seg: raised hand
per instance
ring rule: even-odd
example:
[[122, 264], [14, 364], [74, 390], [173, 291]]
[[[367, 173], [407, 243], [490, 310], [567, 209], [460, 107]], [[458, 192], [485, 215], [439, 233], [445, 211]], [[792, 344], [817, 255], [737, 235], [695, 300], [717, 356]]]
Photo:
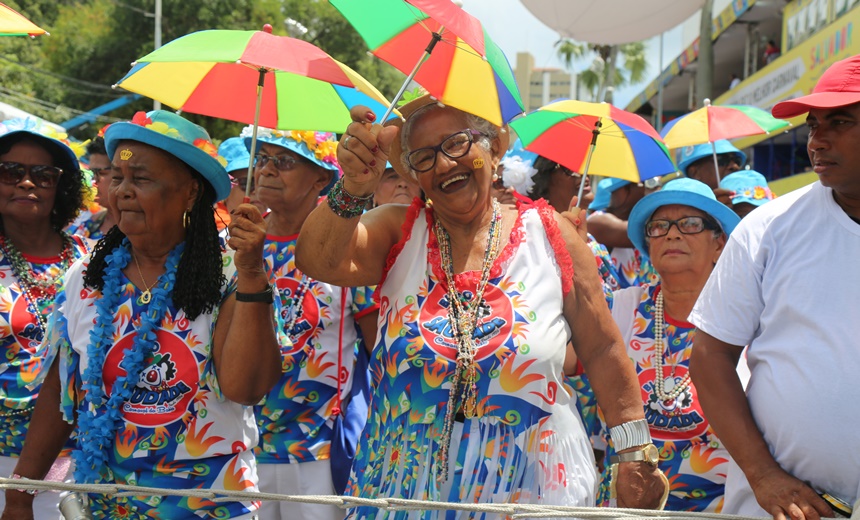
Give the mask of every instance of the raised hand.
[[568, 210], [561, 213], [561, 216], [570, 222], [576, 229], [578, 234], [586, 243], [588, 242], [586, 216], [586, 211], [578, 206], [578, 197], [573, 195]]
[[235, 251], [234, 260], [239, 276], [246, 274], [254, 275], [263, 272], [263, 247], [266, 231], [266, 225], [258, 208], [251, 204], [245, 203], [240, 205], [233, 211], [230, 225], [228, 226], [230, 238], [227, 242], [228, 246]]
[[374, 192], [383, 173], [388, 156], [390, 145], [399, 135], [398, 128], [393, 126], [385, 127], [374, 123], [376, 116], [368, 107], [359, 105], [352, 108], [350, 114], [353, 122], [348, 126], [340, 141], [337, 153], [338, 161], [344, 174], [343, 181], [345, 190], [354, 196], [364, 196]]

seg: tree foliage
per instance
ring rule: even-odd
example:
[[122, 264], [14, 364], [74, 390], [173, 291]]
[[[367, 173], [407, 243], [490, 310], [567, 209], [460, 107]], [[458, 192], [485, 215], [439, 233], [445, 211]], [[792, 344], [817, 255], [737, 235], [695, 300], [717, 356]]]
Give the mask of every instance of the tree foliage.
[[[579, 72], [579, 80], [595, 100], [611, 102], [614, 88], [629, 85], [634, 85], [643, 81], [647, 72], [647, 66], [644, 41], [618, 45], [601, 45], [581, 43], [566, 39], [561, 39], [556, 44], [557, 52], [564, 62], [568, 69], [572, 69], [575, 62], [589, 56], [594, 56], [592, 62], [587, 69]], [[619, 68], [618, 61], [619, 54], [623, 60], [623, 65]]]
[[[109, 88], [128, 72], [133, 61], [154, 49], [154, 20], [155, 0], [7, 0], [7, 4], [50, 32], [51, 36], [35, 38], [0, 38], [0, 100], [15, 105], [46, 119], [61, 122], [129, 93]], [[366, 46], [349, 24], [327, 1], [319, 0], [162, 0], [162, 40], [164, 44], [191, 32], [207, 29], [255, 30], [267, 23], [273, 25], [273, 34], [288, 35], [310, 41], [361, 74], [390, 98], [396, 91], [404, 75], [368, 54]], [[186, 117], [206, 127], [214, 137], [221, 139], [238, 134], [242, 124], [185, 113]], [[152, 100], [141, 99], [108, 114], [110, 119], [128, 118], [139, 110], [152, 110]], [[96, 123], [73, 129], [69, 132], [80, 138], [90, 138], [109, 118], [102, 118]], [[308, 31], [288, 33], [288, 19], [296, 21]]]

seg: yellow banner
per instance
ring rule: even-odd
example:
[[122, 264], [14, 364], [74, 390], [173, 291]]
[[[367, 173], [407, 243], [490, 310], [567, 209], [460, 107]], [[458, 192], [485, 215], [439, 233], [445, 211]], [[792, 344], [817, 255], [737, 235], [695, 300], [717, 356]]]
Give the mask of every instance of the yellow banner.
[[[855, 30], [860, 24], [860, 5], [856, 5], [852, 10], [799, 45], [781, 56], [768, 66], [745, 80], [737, 87], [716, 99], [714, 105], [737, 104], [751, 105], [768, 110], [777, 102], [809, 94], [825, 70], [833, 63], [856, 54], [860, 54], [860, 39], [855, 39]], [[766, 135], [746, 138], [734, 141], [736, 147], [743, 149], [770, 138]], [[803, 124], [806, 115], [791, 120], [793, 124]]]

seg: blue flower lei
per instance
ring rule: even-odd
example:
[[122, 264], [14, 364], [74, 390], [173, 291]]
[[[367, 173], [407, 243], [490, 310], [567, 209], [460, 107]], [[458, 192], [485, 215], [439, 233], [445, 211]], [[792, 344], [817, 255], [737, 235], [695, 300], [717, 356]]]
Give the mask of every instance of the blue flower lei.
[[113, 342], [114, 317], [124, 290], [122, 282], [122, 271], [131, 259], [128, 238], [107, 256], [104, 283], [100, 298], [96, 300], [97, 319], [90, 333], [90, 342], [87, 348], [88, 365], [83, 374], [82, 389], [86, 392], [81, 412], [78, 418], [78, 448], [72, 453], [76, 465], [75, 480], [80, 483], [98, 483], [108, 457], [108, 450], [112, 448], [114, 434], [124, 422], [121, 411], [123, 403], [129, 399], [147, 359], [154, 350], [156, 333], [167, 309], [172, 303], [172, 293], [179, 261], [184, 248], [184, 242], [177, 245], [168, 255], [165, 272], [159, 277], [152, 291], [152, 299], [140, 321], [132, 346], [124, 352], [120, 366], [126, 374], [115, 379], [110, 397], [106, 399], [103, 387], [103, 371], [106, 355]]

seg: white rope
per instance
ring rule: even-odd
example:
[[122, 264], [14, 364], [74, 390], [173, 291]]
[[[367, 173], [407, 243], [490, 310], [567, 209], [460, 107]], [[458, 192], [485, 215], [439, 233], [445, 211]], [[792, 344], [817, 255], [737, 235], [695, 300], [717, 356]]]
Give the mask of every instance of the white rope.
[[583, 519], [624, 519], [671, 520], [682, 519], [705, 520], [771, 520], [754, 517], [680, 511], [668, 511], [610, 508], [558, 506], [539, 504], [477, 504], [440, 502], [392, 498], [380, 498], [374, 499], [350, 496], [318, 495], [286, 495], [270, 493], [205, 489], [170, 489], [119, 484], [81, 484], [25, 479], [0, 478], [0, 489], [71, 491], [121, 497], [142, 496], [174, 496], [203, 498], [216, 502], [262, 500], [333, 505], [346, 509], [359, 506], [372, 507], [387, 511], [431, 510], [473, 512], [506, 515], [512, 519], [539, 518], [565, 518], [574, 516]]

